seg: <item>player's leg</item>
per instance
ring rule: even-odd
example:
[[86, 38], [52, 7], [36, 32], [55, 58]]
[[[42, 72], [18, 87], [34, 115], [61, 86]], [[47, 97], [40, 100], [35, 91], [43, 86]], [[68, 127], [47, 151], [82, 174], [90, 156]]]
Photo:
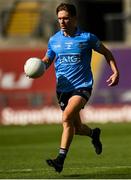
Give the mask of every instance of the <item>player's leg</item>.
[[74, 123], [75, 127], [75, 134], [77, 135], [81, 135], [88, 136], [92, 138], [92, 143], [94, 146], [95, 150], [97, 154], [101, 154], [102, 152], [102, 144], [100, 139], [100, 135], [101, 131], [99, 128], [92, 129], [88, 126], [84, 124], [81, 122], [80, 113], [77, 112], [75, 115], [75, 119]]
[[88, 126], [87, 125], [82, 123], [81, 120], [80, 114], [78, 111], [75, 115], [74, 125], [75, 127], [75, 135], [80, 135], [87, 136], [91, 137], [92, 135], [92, 129]]
[[75, 132], [74, 125], [75, 114], [80, 111], [82, 107], [86, 104], [86, 100], [83, 97], [79, 96], [72, 96], [69, 100], [67, 105], [64, 111], [63, 112], [62, 118], [63, 130], [61, 140], [61, 142], [59, 154], [56, 159], [51, 159], [47, 160], [48, 165], [49, 165], [55, 168], [56, 171], [61, 172], [63, 168], [64, 161], [66, 157], [68, 151], [73, 138]]
[[73, 136], [75, 132], [75, 128], [74, 123], [76, 115], [76, 114], [80, 114], [79, 113], [82, 108], [86, 103], [86, 101], [83, 97], [79, 96], [75, 95], [77, 96], [72, 96], [69, 100], [68, 104], [63, 113], [62, 120], [63, 127], [63, 131], [61, 141], [61, 148], [69, 149], [69, 147], [71, 143]]

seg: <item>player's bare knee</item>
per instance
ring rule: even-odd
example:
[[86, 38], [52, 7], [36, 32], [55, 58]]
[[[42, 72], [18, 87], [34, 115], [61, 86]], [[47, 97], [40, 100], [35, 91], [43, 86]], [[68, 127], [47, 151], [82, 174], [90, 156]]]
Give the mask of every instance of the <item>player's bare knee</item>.
[[73, 120], [70, 114], [66, 113], [63, 113], [62, 122], [64, 127], [71, 126], [73, 126]]
[[67, 112], [69, 111], [64, 111], [62, 118], [63, 123], [64, 122], [68, 122], [71, 121], [72, 117], [71, 113]]

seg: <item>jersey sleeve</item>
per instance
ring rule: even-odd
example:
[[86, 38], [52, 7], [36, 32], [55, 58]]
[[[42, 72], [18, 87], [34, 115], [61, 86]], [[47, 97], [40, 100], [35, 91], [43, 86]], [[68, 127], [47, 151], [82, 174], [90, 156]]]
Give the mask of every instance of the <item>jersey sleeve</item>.
[[91, 48], [97, 51], [98, 50], [99, 50], [101, 43], [101, 42], [96, 35], [92, 34], [90, 34], [90, 44]]
[[49, 40], [47, 49], [46, 56], [52, 61], [53, 61], [55, 57], [55, 53], [52, 49], [51, 45], [51, 41]]

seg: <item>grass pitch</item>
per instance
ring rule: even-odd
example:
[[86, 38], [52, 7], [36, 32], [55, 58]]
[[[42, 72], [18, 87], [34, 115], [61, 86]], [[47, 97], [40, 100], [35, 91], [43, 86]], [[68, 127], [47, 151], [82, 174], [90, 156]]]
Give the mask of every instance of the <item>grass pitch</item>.
[[60, 125], [40, 125], [18, 126], [0, 126], [0, 179], [34, 179], [51, 179], [55, 178], [60, 179], [110, 179], [131, 179], [131, 124], [126, 123], [120, 124], [108, 124], [100, 125], [91, 124], [89, 125], [93, 128], [97, 126], [102, 129], [102, 133], [103, 151], [102, 155], [96, 155], [93, 147], [89, 138], [80, 136], [75, 136], [66, 160], [65, 163], [64, 170], [60, 174], [55, 172], [52, 168], [48, 167], [45, 161], [48, 158], [56, 156], [58, 152], [60, 139], [60, 135], [62, 130]]

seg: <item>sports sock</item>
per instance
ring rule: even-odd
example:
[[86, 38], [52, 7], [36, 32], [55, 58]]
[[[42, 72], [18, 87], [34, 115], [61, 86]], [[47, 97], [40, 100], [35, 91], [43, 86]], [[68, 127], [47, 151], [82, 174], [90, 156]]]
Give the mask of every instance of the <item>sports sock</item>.
[[59, 151], [59, 155], [57, 156], [57, 160], [61, 163], [63, 164], [67, 154], [68, 150], [63, 148], [60, 148]]

